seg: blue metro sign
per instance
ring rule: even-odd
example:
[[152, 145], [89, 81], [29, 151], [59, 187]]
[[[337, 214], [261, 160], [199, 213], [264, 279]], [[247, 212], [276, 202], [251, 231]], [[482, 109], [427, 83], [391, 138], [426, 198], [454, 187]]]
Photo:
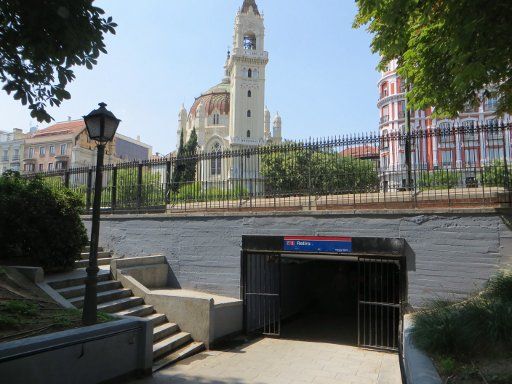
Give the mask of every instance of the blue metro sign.
[[284, 242], [283, 251], [309, 252], [349, 253], [352, 253], [352, 238], [348, 237], [308, 236], [286, 236], [284, 238]]

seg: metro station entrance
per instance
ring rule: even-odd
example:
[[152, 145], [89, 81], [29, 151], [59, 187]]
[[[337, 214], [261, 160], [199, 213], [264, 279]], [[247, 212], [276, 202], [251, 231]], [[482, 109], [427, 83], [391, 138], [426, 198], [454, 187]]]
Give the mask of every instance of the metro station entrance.
[[403, 311], [402, 307], [406, 297], [406, 274], [403, 239], [289, 236], [244, 236], [241, 263], [241, 296], [244, 302], [244, 326], [246, 333], [288, 338], [295, 338], [354, 345], [382, 350], [398, 351]]

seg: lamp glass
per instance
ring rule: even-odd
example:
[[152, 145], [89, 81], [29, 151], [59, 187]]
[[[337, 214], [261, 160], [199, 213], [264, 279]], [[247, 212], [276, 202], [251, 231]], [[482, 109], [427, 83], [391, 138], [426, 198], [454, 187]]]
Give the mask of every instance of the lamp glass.
[[103, 135], [105, 141], [111, 141], [113, 138], [115, 134], [118, 127], [120, 121], [118, 119], [107, 116], [105, 118], [105, 123]]
[[99, 115], [95, 115], [91, 116], [86, 116], [85, 121], [86, 125], [89, 136], [92, 140], [100, 140], [101, 138], [101, 116]]

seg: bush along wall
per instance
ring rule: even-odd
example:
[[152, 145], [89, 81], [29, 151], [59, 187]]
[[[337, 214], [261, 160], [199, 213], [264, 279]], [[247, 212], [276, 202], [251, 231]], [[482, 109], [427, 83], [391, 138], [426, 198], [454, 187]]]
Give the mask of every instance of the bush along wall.
[[84, 203], [80, 196], [67, 189], [53, 189], [39, 178], [23, 178], [16, 172], [6, 172], [0, 178], [0, 262], [7, 262], [12, 263], [18, 261], [22, 264], [29, 264], [42, 267], [47, 271], [59, 271], [73, 268], [75, 260], [79, 258], [81, 250], [87, 243], [87, 233], [79, 215], [84, 211]]

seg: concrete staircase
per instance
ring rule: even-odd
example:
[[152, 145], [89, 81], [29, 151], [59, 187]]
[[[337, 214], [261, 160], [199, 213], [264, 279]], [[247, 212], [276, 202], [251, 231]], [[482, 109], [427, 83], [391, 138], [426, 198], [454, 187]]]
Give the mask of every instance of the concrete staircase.
[[[98, 266], [109, 265], [111, 260], [112, 255], [111, 252], [105, 251], [102, 247], [98, 247]], [[85, 268], [88, 266], [89, 252], [89, 248], [90, 250], [89, 246], [85, 247], [81, 253], [81, 259], [75, 261], [75, 267], [78, 268]]]
[[[146, 305], [141, 297], [134, 296], [130, 289], [123, 288], [121, 282], [113, 280], [109, 272], [104, 270], [100, 270], [97, 287], [98, 311], [118, 315], [142, 317], [150, 320], [154, 324], [153, 339], [153, 371], [195, 354], [204, 349], [204, 343], [194, 341], [189, 333], [181, 331], [178, 325], [168, 321], [166, 315], [157, 313], [152, 305]], [[77, 308], [82, 308], [84, 302], [85, 288], [84, 277], [49, 282], [49, 285], [73, 305]]]

